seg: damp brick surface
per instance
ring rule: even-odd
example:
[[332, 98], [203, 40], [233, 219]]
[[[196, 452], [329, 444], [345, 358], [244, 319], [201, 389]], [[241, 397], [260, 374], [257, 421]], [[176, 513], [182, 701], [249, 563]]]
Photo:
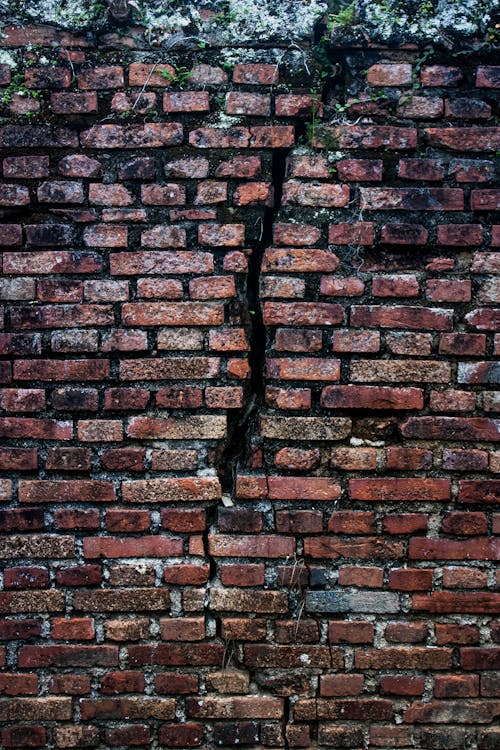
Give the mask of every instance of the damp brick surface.
[[203, 46], [175, 51], [147, 44], [137, 28], [98, 37], [34, 25], [10, 29], [0, 39], [1, 162], [0, 499], [0, 734], [2, 747], [308, 748], [494, 750], [499, 747], [500, 589], [499, 312], [500, 232], [498, 175], [500, 70], [489, 47], [467, 54], [365, 43], [215, 49]]

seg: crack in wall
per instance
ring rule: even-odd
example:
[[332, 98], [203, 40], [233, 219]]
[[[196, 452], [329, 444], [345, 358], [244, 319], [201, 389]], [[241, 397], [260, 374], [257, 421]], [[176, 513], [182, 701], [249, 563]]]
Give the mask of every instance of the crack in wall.
[[249, 384], [246, 393], [245, 403], [242, 408], [228, 415], [227, 436], [225, 444], [217, 464], [218, 475], [224, 497], [234, 499], [237, 469], [240, 463], [244, 462], [250, 445], [250, 437], [255, 431], [259, 407], [265, 403], [265, 363], [267, 335], [263, 319], [260, 290], [262, 264], [265, 251], [273, 242], [273, 228], [276, 217], [281, 207], [283, 186], [286, 176], [286, 168], [287, 158], [292, 149], [275, 148], [272, 152], [272, 182], [273, 205], [265, 208], [260, 218], [261, 225], [259, 239], [253, 245], [248, 265], [246, 302], [244, 312], [249, 334], [249, 344], [248, 359], [250, 370]]

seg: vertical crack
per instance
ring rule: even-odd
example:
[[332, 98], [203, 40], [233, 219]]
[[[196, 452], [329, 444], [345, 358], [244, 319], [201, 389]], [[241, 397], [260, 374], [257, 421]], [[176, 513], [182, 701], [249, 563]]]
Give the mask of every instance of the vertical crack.
[[289, 750], [291, 747], [287, 737], [287, 727], [291, 721], [292, 707], [291, 698], [288, 696], [284, 696], [283, 722], [283, 732], [284, 750]]
[[[271, 180], [274, 199], [273, 205], [265, 208], [261, 217], [262, 224], [259, 238], [252, 248], [248, 266], [246, 304], [242, 314], [249, 331], [249, 347], [248, 358], [250, 369], [250, 376], [246, 391], [245, 403], [241, 409], [229, 411], [227, 419], [227, 435], [223, 448], [214, 460], [222, 490], [222, 501], [225, 506], [232, 505], [236, 490], [236, 478], [239, 465], [245, 463], [250, 445], [249, 437], [256, 431], [259, 406], [263, 404], [265, 395], [266, 330], [263, 319], [260, 291], [261, 269], [265, 249], [271, 245], [273, 240], [273, 227], [276, 216], [281, 206], [284, 180], [286, 176], [286, 161], [291, 149], [274, 149], [272, 153]], [[203, 542], [205, 558], [209, 566], [209, 575], [206, 587], [205, 608], [209, 612], [210, 589], [217, 576], [217, 564], [210, 550], [210, 534], [212, 529], [217, 529], [217, 515], [220, 504], [216, 502], [206, 507], [206, 520]], [[220, 618], [216, 618], [217, 637], [221, 638], [221, 625]]]
[[286, 161], [291, 149], [274, 149], [272, 153], [272, 186], [274, 198], [273, 206], [265, 208], [261, 217], [262, 225], [259, 239], [253, 246], [248, 265], [246, 310], [249, 330], [249, 347], [248, 358], [250, 369], [250, 376], [244, 407], [228, 414], [227, 439], [217, 464], [218, 473], [224, 499], [228, 500], [234, 497], [237, 471], [239, 465], [245, 461], [249, 446], [249, 437], [252, 433], [256, 422], [258, 407], [264, 402], [265, 380], [266, 331], [263, 319], [260, 291], [261, 271], [264, 252], [273, 242], [273, 227], [276, 216], [281, 206], [283, 187], [286, 174]]

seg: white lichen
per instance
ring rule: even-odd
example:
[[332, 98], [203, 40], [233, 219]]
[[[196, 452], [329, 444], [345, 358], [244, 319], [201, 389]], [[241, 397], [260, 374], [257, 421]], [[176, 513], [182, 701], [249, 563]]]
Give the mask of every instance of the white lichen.
[[[129, 0], [129, 14], [127, 22], [144, 27], [146, 40], [155, 45], [180, 46], [187, 40], [205, 42], [231, 47], [260, 44], [275, 41], [291, 44], [303, 40], [310, 40], [318, 23], [328, 15], [335, 38], [342, 40], [351, 27], [362, 29], [362, 37], [388, 41], [434, 41], [483, 36], [492, 23], [492, 17], [498, 6], [497, 0], [377, 0], [354, 0], [351, 13], [344, 15], [342, 24], [332, 22], [346, 7], [347, 0], [224, 0], [194, 0], [190, 3], [172, 0]], [[112, 28], [114, 22], [108, 0], [30, 0], [0, 0], [0, 19], [7, 23], [32, 23], [49, 24], [75, 31], [97, 30], [107, 24], [107, 28]]]
[[385, 40], [389, 40], [397, 37], [419, 41], [437, 41], [441, 39], [454, 38], [458, 35], [465, 37], [476, 36], [485, 32], [491, 20], [492, 14], [498, 6], [496, 0], [438, 0], [422, 2], [395, 0], [357, 0], [357, 17], [370, 36]]

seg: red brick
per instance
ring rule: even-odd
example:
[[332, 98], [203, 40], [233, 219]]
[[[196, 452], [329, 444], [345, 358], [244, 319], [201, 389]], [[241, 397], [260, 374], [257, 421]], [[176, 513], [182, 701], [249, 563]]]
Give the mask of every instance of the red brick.
[[185, 723], [183, 724], [163, 724], [159, 731], [159, 739], [160, 743], [168, 747], [196, 747], [202, 744], [204, 731], [202, 725], [193, 723]]
[[449, 624], [441, 624], [437, 623], [435, 627], [436, 635], [436, 641], [437, 645], [457, 644], [464, 644], [479, 643], [479, 630], [477, 626], [460, 624], [459, 625]]
[[11, 439], [16, 438], [27, 438], [61, 440], [71, 439], [72, 435], [72, 423], [47, 419], [37, 419], [25, 417], [4, 417], [0, 419], [0, 435]]
[[99, 585], [102, 581], [102, 571], [100, 566], [96, 565], [82, 565], [61, 569], [56, 572], [56, 580], [59, 585], [74, 587], [91, 586]]
[[471, 356], [480, 356], [485, 354], [486, 346], [486, 336], [482, 334], [449, 333], [440, 335], [439, 352], [442, 354], [447, 354]]
[[128, 149], [141, 148], [156, 148], [181, 144], [183, 135], [183, 130], [181, 125], [177, 123], [146, 123], [142, 125], [132, 125], [124, 126], [112, 124], [101, 124], [92, 126], [89, 130], [83, 131], [80, 136], [81, 145], [86, 148], [124, 148]]
[[292, 304], [269, 302], [265, 302], [263, 314], [265, 325], [286, 325], [290, 326], [335, 325], [342, 323], [344, 310], [340, 304], [297, 302]]
[[413, 149], [417, 147], [417, 131], [413, 128], [397, 127], [381, 125], [364, 125], [348, 124], [340, 126], [320, 127], [313, 146], [319, 148], [360, 149], [379, 149], [384, 147], [388, 150], [400, 150]]
[[391, 540], [382, 543], [377, 537], [369, 537], [345, 539], [338, 539], [334, 537], [311, 537], [304, 540], [304, 554], [313, 558], [336, 559], [340, 557], [368, 559], [374, 558], [379, 559], [394, 559], [402, 556], [402, 545]]
[[340, 586], [353, 586], [367, 588], [381, 588], [383, 584], [383, 569], [375, 567], [364, 567], [356, 565], [357, 566], [340, 566], [338, 582]]
[[141, 190], [141, 199], [144, 205], [183, 205], [186, 201], [185, 192], [185, 188], [175, 183], [170, 183], [163, 185], [142, 185]]
[[15, 156], [5, 157], [3, 161], [3, 173], [5, 177], [26, 178], [36, 178], [47, 177], [49, 174], [49, 156], [36, 155], [38, 156]]
[[54, 618], [51, 622], [51, 637], [55, 640], [93, 640], [95, 637], [94, 624], [94, 620], [89, 618], [74, 618], [70, 619], [64, 618]]
[[347, 675], [324, 675], [320, 677], [320, 695], [324, 697], [347, 696], [355, 696], [360, 695], [363, 689], [364, 681], [364, 676], [356, 674]]
[[135, 326], [146, 326], [167, 325], [171, 326], [182, 325], [220, 325], [223, 321], [223, 308], [218, 304], [191, 302], [168, 303], [164, 302], [151, 302], [149, 303], [131, 303], [122, 305], [122, 321], [124, 325]]
[[476, 73], [476, 86], [486, 88], [500, 88], [499, 78], [500, 66], [478, 66]]
[[83, 236], [85, 245], [89, 247], [126, 247], [128, 242], [128, 227], [123, 227], [101, 225], [97, 225], [92, 227], [86, 227]]
[[[261, 158], [256, 156], [237, 156], [222, 162], [218, 165], [215, 171], [215, 177], [257, 178], [261, 174]], [[192, 177], [206, 177], [208, 173], [208, 161], [207, 163], [207, 174], [196, 174], [192, 173]], [[177, 176], [188, 176], [186, 175], [174, 175]]]
[[80, 666], [84, 667], [93, 666], [116, 666], [118, 662], [118, 649], [114, 646], [66, 645], [50, 645], [30, 646], [26, 645], [21, 647], [19, 655], [19, 667], [24, 668], [54, 666]]
[[441, 501], [450, 499], [450, 481], [446, 479], [427, 479], [379, 478], [377, 479], [351, 479], [349, 485], [351, 498], [355, 500], [372, 501]]
[[437, 302], [466, 302], [472, 299], [471, 280], [431, 279], [426, 282], [426, 291], [425, 295], [427, 299]]
[[150, 728], [142, 724], [130, 724], [125, 726], [112, 729], [106, 729], [106, 741], [111, 746], [120, 746], [125, 745], [130, 746], [145, 745], [150, 743], [151, 739]]
[[200, 278], [192, 279], [189, 283], [189, 294], [192, 299], [221, 299], [234, 297], [236, 293], [234, 278], [230, 276], [212, 276], [205, 278]]
[[37, 675], [31, 674], [16, 674], [2, 673], [0, 676], [0, 694], [9, 696], [22, 695], [38, 695], [38, 680]]
[[0, 450], [0, 469], [3, 471], [29, 471], [37, 468], [38, 464], [38, 453], [36, 448], [4, 448]]
[[206, 244], [212, 246], [240, 246], [244, 244], [244, 225], [240, 224], [208, 224], [198, 226], [198, 239], [201, 244]]
[[372, 181], [379, 182], [382, 180], [383, 164], [382, 160], [356, 159], [343, 159], [336, 162], [339, 179], [350, 181]]
[[274, 200], [274, 190], [272, 184], [267, 182], [249, 182], [237, 187], [233, 194], [233, 204], [237, 206], [249, 206], [258, 205], [273, 206]]
[[500, 648], [494, 647], [486, 648], [464, 648], [460, 649], [460, 660], [462, 668], [467, 670], [498, 669], [500, 665]]
[[259, 63], [261, 64], [236, 64], [233, 73], [233, 79], [234, 83], [241, 83], [255, 85], [269, 85], [277, 83], [279, 78], [278, 69], [277, 65]]
[[320, 116], [322, 109], [322, 103], [317, 101], [315, 95], [309, 94], [277, 94], [275, 101], [275, 112], [277, 117], [306, 117], [310, 115], [314, 107]]
[[12, 224], [3, 224], [0, 228], [0, 245], [7, 246], [20, 245], [22, 240], [22, 228], [20, 225]]
[[500, 540], [490, 539], [483, 537], [477, 537], [467, 540], [431, 539], [414, 538], [410, 540], [409, 555], [411, 559], [436, 560], [491, 560], [498, 559], [500, 555]]
[[268, 95], [239, 92], [233, 91], [226, 94], [226, 113], [234, 115], [270, 116], [271, 99]]
[[481, 308], [483, 309], [474, 310], [465, 316], [465, 320], [469, 325], [481, 330], [497, 330], [499, 325], [500, 318], [500, 314], [497, 310], [486, 308]]
[[330, 272], [335, 271], [339, 264], [339, 258], [331, 252], [322, 250], [310, 249], [288, 249], [284, 250], [271, 248], [265, 251], [262, 268], [262, 272], [278, 272], [282, 271], [287, 273], [300, 272]]
[[464, 209], [464, 197], [462, 189], [450, 188], [361, 188], [361, 208], [367, 210], [400, 210], [423, 211], [459, 211]]
[[424, 66], [421, 71], [420, 78], [422, 85], [435, 87], [446, 86], [444, 87], [455, 86], [461, 82], [463, 75], [461, 70], [458, 67], [434, 65], [436, 66]]
[[347, 205], [349, 201], [350, 193], [349, 187], [345, 185], [327, 184], [317, 184], [288, 181], [283, 184], [283, 205], [330, 207], [342, 207]]
[[52, 93], [50, 97], [51, 107], [52, 111], [57, 114], [76, 114], [83, 113], [88, 114], [93, 113], [97, 113], [98, 109], [98, 101], [97, 94], [93, 91], [81, 93], [77, 92], [62, 92]]
[[262, 586], [264, 583], [264, 565], [260, 564], [250, 564], [246, 565], [221, 565], [221, 581], [224, 586]]
[[404, 86], [409, 85], [412, 81], [412, 65], [405, 63], [382, 64], [373, 64], [368, 70], [366, 74], [368, 84], [375, 86]]
[[389, 588], [393, 590], [410, 591], [429, 590], [432, 588], [433, 576], [433, 571], [430, 569], [419, 569], [402, 568], [398, 569], [392, 569], [389, 574]]
[[438, 439], [449, 440], [456, 440], [458, 435], [461, 441], [494, 440], [498, 439], [498, 433], [493, 420], [482, 418], [450, 417], [411, 417], [401, 425], [401, 430], [404, 437], [434, 440]]
[[415, 647], [411, 648], [399, 647], [385, 647], [378, 649], [355, 650], [355, 667], [362, 670], [367, 669], [428, 669], [437, 670], [448, 669], [451, 665], [452, 650], [445, 648], [439, 648]]
[[282, 358], [280, 359], [267, 359], [267, 374], [268, 378], [283, 380], [324, 381], [338, 380], [340, 376], [340, 360], [332, 359], [306, 358]]
[[46, 747], [47, 740], [46, 731], [43, 726], [35, 725], [18, 725], [7, 727], [2, 730], [2, 742], [6, 748], [19, 747]]
[[137, 510], [108, 510], [106, 514], [106, 529], [111, 532], [132, 532], [149, 530], [150, 525], [150, 516], [149, 511]]
[[408, 274], [408, 275], [377, 276], [372, 279], [372, 295], [382, 297], [414, 297], [419, 295], [419, 285], [416, 276]]
[[350, 385], [346, 386], [328, 386], [322, 389], [321, 404], [325, 408], [347, 409], [421, 409], [423, 405], [423, 394], [421, 389], [415, 388], [395, 388], [371, 386], [363, 386]]
[[481, 211], [492, 211], [499, 210], [500, 206], [500, 191], [491, 189], [489, 190], [484, 189], [482, 190], [471, 190], [471, 206], [472, 210]]
[[91, 69], [86, 69], [81, 71], [78, 77], [78, 85], [80, 89], [111, 89], [118, 88], [124, 85], [123, 67], [117, 66], [102, 66]]
[[292, 538], [261, 534], [257, 537], [247, 536], [211, 535], [209, 539], [210, 551], [213, 556], [218, 557], [257, 557], [274, 558], [285, 557], [289, 555], [293, 555], [295, 547], [295, 542]]
[[348, 330], [340, 330], [333, 333], [333, 344], [332, 349], [336, 352], [378, 352], [380, 348], [380, 333], [372, 331]]
[[30, 203], [30, 198], [29, 189], [25, 186], [13, 184], [0, 184], [0, 206], [22, 206]]
[[376, 469], [377, 463], [377, 455], [376, 450], [372, 448], [339, 447], [337, 448], [332, 448], [330, 455], [330, 465], [334, 468], [338, 468], [350, 471], [363, 471]]
[[500, 480], [464, 480], [459, 483], [459, 492], [458, 497], [459, 501], [467, 503], [484, 502], [498, 503], [500, 499]]
[[445, 589], [451, 588], [468, 589], [479, 589], [487, 587], [487, 573], [473, 568], [472, 569], [456, 567], [448, 567], [443, 570], [443, 580], [442, 584]]
[[283, 511], [276, 511], [276, 530], [281, 533], [316, 533], [323, 531], [322, 514], [320, 511]]
[[28, 273], [37, 274], [71, 273], [91, 273], [101, 270], [101, 261], [91, 253], [76, 253], [49, 251], [48, 252], [4, 253], [4, 272], [18, 275]]
[[332, 479], [320, 477], [268, 477], [269, 495], [270, 499], [309, 500], [333, 500], [338, 499], [340, 492], [340, 487], [338, 483]]
[[437, 147], [444, 147], [454, 151], [494, 151], [498, 149], [500, 145], [500, 128], [492, 127], [471, 127], [465, 128], [454, 127], [445, 129], [435, 128], [430, 128], [425, 130], [427, 142], [432, 146]]
[[413, 329], [448, 330], [452, 328], [452, 310], [433, 308], [426, 308], [406, 306], [395, 306], [391, 307], [354, 305], [351, 309], [351, 326], [364, 326]]
[[201, 127], [189, 133], [189, 143], [192, 147], [204, 149], [207, 148], [214, 149], [245, 148], [249, 146], [250, 138], [250, 130], [245, 127], [236, 126], [228, 128], [210, 127]]
[[115, 500], [115, 493], [112, 483], [104, 480], [70, 480], [66, 481], [60, 480], [56, 481], [42, 480], [21, 480], [19, 487], [19, 496], [20, 502], [109, 502]]
[[[488, 461], [488, 455], [486, 451], [477, 450], [443, 449], [443, 468], [447, 470], [456, 471], [481, 471], [487, 469]], [[469, 513], [465, 516], [471, 516], [471, 521], [475, 515]], [[465, 530], [459, 533], [467, 533]], [[458, 512], [458, 516], [462, 515]]]
[[433, 457], [431, 452], [427, 450], [414, 448], [394, 447], [387, 447], [386, 456], [386, 465], [387, 469], [413, 471], [431, 468]]
[[209, 95], [207, 91], [181, 91], [179, 92], [164, 93], [163, 98], [163, 110], [166, 112], [210, 112]]
[[57, 509], [54, 514], [54, 521], [56, 528], [64, 530], [78, 529], [83, 530], [94, 530], [99, 528], [100, 522], [99, 511], [96, 509]]
[[370, 743], [375, 747], [389, 748], [398, 747], [411, 746], [412, 729], [408, 727], [396, 726], [388, 726], [374, 724], [370, 728]]
[[354, 296], [359, 296], [363, 294], [365, 286], [362, 280], [355, 276], [339, 278], [337, 277], [322, 276], [320, 282], [320, 294], [327, 296], [345, 296], [349, 297]]
[[381, 694], [386, 695], [411, 696], [419, 696], [423, 695], [425, 682], [423, 677], [413, 677], [385, 675], [381, 677], [380, 684]]
[[167, 567], [164, 571], [164, 579], [166, 583], [183, 586], [190, 585], [200, 586], [207, 583], [209, 575], [209, 567], [205, 565], [185, 564], [181, 564], [174, 567]]
[[383, 225], [381, 231], [380, 242], [392, 245], [426, 245], [428, 238], [428, 231], [424, 226], [417, 224], [412, 224], [394, 223], [392, 224]]
[[48, 588], [49, 584], [49, 576], [47, 568], [31, 566], [27, 567], [5, 568], [4, 573], [4, 585], [6, 589], [23, 589], [34, 588], [39, 589]]
[[424, 181], [439, 181], [443, 179], [445, 175], [444, 169], [441, 163], [432, 159], [415, 158], [413, 159], [400, 159], [398, 166], [398, 172], [399, 176], [405, 179]]
[[283, 409], [309, 409], [311, 405], [311, 389], [297, 388], [291, 388], [285, 389], [266, 386], [265, 392], [266, 402], [273, 407]]
[[84, 555], [85, 559], [101, 558], [158, 557], [182, 556], [183, 547], [182, 540], [161, 536], [146, 536], [142, 535], [140, 539], [114, 537], [88, 538], [84, 540]]

